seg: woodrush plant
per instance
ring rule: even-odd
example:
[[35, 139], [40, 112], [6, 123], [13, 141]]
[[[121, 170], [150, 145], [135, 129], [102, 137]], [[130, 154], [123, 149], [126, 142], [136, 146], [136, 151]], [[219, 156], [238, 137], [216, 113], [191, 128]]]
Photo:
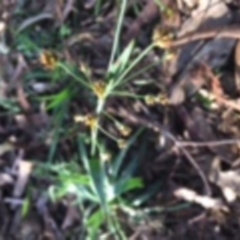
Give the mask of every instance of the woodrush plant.
[[[52, 201], [56, 201], [69, 196], [76, 196], [75, 204], [81, 209], [83, 219], [83, 223], [87, 230], [88, 235], [88, 239], [98, 239], [105, 234], [110, 234], [117, 239], [127, 239], [118, 216], [118, 209], [132, 216], [138, 215], [135, 207], [139, 207], [144, 202], [150, 198], [159, 188], [158, 184], [147, 190], [144, 190], [144, 194], [138, 196], [134, 194], [129, 198], [132, 192], [143, 188], [143, 183], [141, 179], [135, 177], [136, 170], [139, 165], [140, 157], [143, 153], [142, 151], [128, 160], [128, 164], [125, 163], [127, 153], [140, 133], [138, 133], [129, 140], [123, 150], [120, 150], [117, 156], [108, 158], [108, 153], [103, 144], [103, 140], [99, 138], [98, 132], [103, 130], [100, 125], [101, 118], [107, 116], [106, 105], [110, 97], [119, 96], [141, 99], [146, 96], [138, 96], [130, 92], [125, 87], [125, 85], [152, 66], [148, 66], [135, 73], [133, 70], [155, 46], [156, 42], [150, 45], [138, 55], [136, 55], [134, 42], [131, 42], [119, 56], [120, 48], [120, 35], [127, 3], [127, 0], [122, 0], [115, 36], [109, 63], [104, 79], [100, 82], [96, 82], [92, 81], [91, 77], [70, 64], [59, 60], [49, 62], [44, 60], [47, 64], [51, 63], [52, 67], [49, 70], [51, 73], [49, 78], [60, 80], [66, 76], [73, 80], [70, 84], [57, 94], [42, 98], [43, 101], [47, 101], [47, 109], [53, 110], [53, 117], [56, 129], [49, 159], [52, 159], [62, 132], [67, 130], [63, 126], [63, 122], [70, 104], [74, 97], [79, 94], [77, 86], [82, 86], [89, 92], [89, 98], [95, 97], [95, 110], [87, 120], [91, 131], [90, 144], [86, 144], [86, 136], [82, 135], [78, 138], [77, 142], [79, 150], [78, 155], [78, 159], [72, 159], [71, 164], [57, 164], [47, 163], [43, 169], [38, 168], [41, 172], [39, 176], [55, 176], [52, 186], [48, 190], [48, 194]], [[81, 160], [83, 167], [80, 167], [81, 163], [77, 160]], [[107, 226], [108, 231], [102, 230]], [[25, 48], [27, 53], [32, 52]], [[97, 1], [100, 6], [102, 1]], [[139, 148], [143, 151], [145, 148]], [[141, 211], [142, 215], [146, 214]]]

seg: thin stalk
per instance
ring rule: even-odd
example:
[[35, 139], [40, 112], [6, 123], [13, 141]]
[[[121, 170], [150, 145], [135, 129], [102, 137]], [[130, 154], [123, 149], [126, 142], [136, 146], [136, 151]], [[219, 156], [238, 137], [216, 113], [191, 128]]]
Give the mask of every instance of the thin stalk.
[[99, 130], [111, 139], [112, 139], [112, 140], [117, 142], [119, 140], [113, 136], [114, 135], [109, 134], [106, 130], [101, 127], [99, 127]]
[[99, 97], [97, 104], [96, 113], [99, 115], [103, 110], [105, 104], [106, 98], [102, 98], [100, 99]]
[[156, 62], [153, 63], [148, 65], [147, 67], [143, 68], [137, 72], [135, 73], [134, 73], [124, 80], [123, 83], [125, 83], [138, 76], [143, 73], [147, 71], [158, 64], [163, 62], [164, 59], [162, 58]]
[[107, 85], [105, 90], [105, 94], [103, 98], [99, 98], [97, 104], [96, 112], [98, 115], [101, 114], [104, 108], [105, 103], [109, 95], [110, 95], [113, 88], [113, 86], [112, 88], [113, 83], [111, 80]]
[[123, 231], [122, 230], [116, 215], [114, 214], [112, 217], [115, 227], [116, 230], [118, 234], [119, 239], [118, 237], [118, 239], [124, 240], [128, 240], [127, 239]]
[[113, 91], [111, 94], [111, 95], [116, 96], [121, 96], [128, 97], [136, 99], [144, 99], [144, 96], [134, 94], [134, 93], [123, 92], [119, 91]]
[[[61, 125], [63, 124], [65, 113], [67, 112], [68, 104], [69, 103], [65, 103], [60, 110], [58, 109], [55, 109], [55, 116], [56, 124], [53, 138], [53, 142], [52, 142], [48, 157], [48, 163], [51, 163], [56, 152], [57, 146], [59, 142], [61, 131]], [[58, 110], [60, 111], [58, 112], [57, 112]]]
[[119, 240], [127, 240], [127, 239], [123, 231], [122, 231], [120, 226], [119, 225], [117, 218], [115, 214], [112, 214], [108, 216], [108, 221], [107, 219], [109, 229], [112, 234], [114, 235], [114, 239]]
[[98, 16], [100, 12], [100, 8], [102, 4], [102, 0], [97, 0], [96, 4], [95, 5], [94, 12], [96, 18]]
[[106, 112], [102, 113], [112, 121], [115, 123], [115, 122], [119, 123], [120, 122], [111, 115]]
[[91, 130], [91, 144], [92, 142], [91, 147], [91, 155], [94, 156], [97, 148], [96, 149], [97, 145], [98, 132], [98, 128], [100, 127], [96, 127], [95, 129]]
[[58, 66], [62, 68], [65, 72], [71, 76], [76, 80], [86, 87], [92, 89], [92, 87], [82, 79], [74, 73], [73, 72], [69, 70], [70, 69], [63, 64], [62, 63], [58, 63]]
[[127, 75], [141, 60], [152, 50], [155, 45], [154, 43], [152, 44], [145, 49], [133, 62], [124, 72], [113, 85], [113, 88], [115, 88], [119, 85], [120, 85], [122, 81]]
[[109, 72], [112, 65], [113, 65], [115, 56], [117, 51], [117, 49], [119, 45], [120, 34], [123, 23], [124, 16], [127, 4], [127, 0], [122, 0], [121, 8], [119, 17], [117, 25], [116, 32], [114, 38], [113, 46], [110, 58], [108, 67], [108, 71], [106, 72]]

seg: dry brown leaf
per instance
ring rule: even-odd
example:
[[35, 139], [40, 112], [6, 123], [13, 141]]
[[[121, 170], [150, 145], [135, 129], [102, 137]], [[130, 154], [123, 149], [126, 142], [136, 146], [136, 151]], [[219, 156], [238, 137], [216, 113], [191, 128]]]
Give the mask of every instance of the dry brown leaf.
[[[208, 65], [212, 68], [218, 68], [222, 66], [227, 60], [236, 41], [231, 39], [222, 39], [216, 38], [210, 41], [199, 41], [194, 43], [188, 44], [183, 47], [175, 64], [177, 65], [176, 69], [181, 72], [178, 78], [185, 78], [188, 72], [196, 68], [196, 66], [206, 63]], [[210, 5], [203, 4], [199, 6], [194, 15], [183, 24], [179, 32], [178, 37], [180, 37], [192, 32], [197, 32], [201, 30], [212, 29], [219, 27], [227, 26], [230, 21], [230, 12], [225, 3], [221, 2], [218, 0], [212, 0]]]
[[0, 176], [0, 187], [2, 187], [6, 185], [11, 184], [15, 181], [14, 180], [12, 176], [6, 173], [1, 173]]
[[[212, 26], [210, 25], [220, 25], [220, 23], [224, 23], [227, 21], [226, 20], [224, 16], [228, 17], [229, 11], [225, 3], [220, 0], [207, 0], [210, 4], [202, 2], [202, 4], [199, 4], [197, 9], [196, 10], [192, 12], [192, 17], [185, 21], [181, 29], [180, 28], [179, 36], [182, 36], [186, 34], [197, 30], [201, 27], [202, 28], [208, 28]], [[211, 19], [211, 18], [219, 21], [215, 23], [208, 23], [207, 25], [207, 20]], [[220, 19], [223, 17], [225, 19]]]
[[35, 165], [31, 162], [23, 160], [21, 156], [19, 156], [16, 160], [16, 161], [13, 167], [13, 171], [16, 173], [17, 177], [13, 191], [13, 197], [19, 198], [20, 197], [21, 197], [25, 189], [28, 182], [29, 178], [34, 166]]
[[206, 66], [206, 71], [209, 75], [211, 78], [211, 86], [213, 93], [216, 97], [224, 97], [225, 95], [220, 82], [220, 79], [215, 75], [214, 74], [210, 68]]
[[23, 86], [19, 86], [17, 89], [17, 94], [19, 103], [24, 111], [27, 112], [29, 112], [31, 110], [31, 106], [28, 100], [25, 92], [23, 88]]
[[67, 2], [64, 7], [63, 12], [63, 17], [62, 21], [64, 22], [68, 16], [71, 12], [72, 10], [73, 12], [75, 0], [67, 0]]
[[124, 37], [126, 41], [126, 42], [130, 42], [132, 39], [137, 38], [140, 33], [142, 28], [145, 24], [150, 22], [154, 19], [159, 15], [159, 10], [158, 6], [154, 0], [148, 0], [145, 5], [142, 11], [139, 15], [137, 19], [133, 21], [133, 22], [128, 28], [128, 30], [125, 36]]
[[27, 112], [31, 110], [31, 106], [27, 98], [23, 88], [22, 77], [24, 73], [27, 68], [27, 64], [25, 61], [24, 57], [20, 54], [18, 56], [18, 62], [17, 67], [12, 77], [12, 86], [13, 84], [15, 88], [16, 86], [18, 102], [23, 109], [23, 110]]
[[44, 20], [49, 19], [53, 19], [54, 17], [54, 15], [50, 13], [40, 13], [40, 14], [33, 16], [29, 18], [28, 18], [21, 23], [17, 31], [19, 33], [25, 29], [31, 26], [32, 25]]
[[67, 45], [70, 46], [71, 46], [79, 42], [85, 42], [83, 41], [91, 42], [89, 43], [95, 42], [96, 39], [95, 38], [92, 33], [88, 32], [83, 32], [78, 34], [77, 34], [70, 37], [67, 41]]
[[222, 171], [220, 164], [221, 164], [220, 160], [217, 158], [213, 161], [209, 177], [210, 181], [217, 185], [222, 191], [222, 192], [226, 199], [229, 203], [234, 202], [240, 195], [240, 171], [239, 169], [235, 170]]
[[219, 105], [222, 105], [228, 108], [230, 108], [234, 110], [239, 112], [240, 111], [240, 107], [238, 102], [236, 101], [227, 99], [226, 95], [224, 93], [223, 89], [222, 89], [220, 81], [218, 77], [214, 75], [214, 74], [210, 68], [206, 66], [205, 67], [205, 74], [210, 78], [212, 87], [213, 95]]
[[198, 4], [199, 0], [183, 0], [183, 1], [189, 8], [193, 8], [194, 7]]
[[234, 70], [235, 76], [234, 75], [235, 79], [234, 78], [236, 87], [238, 93], [240, 93], [240, 41], [238, 41], [236, 45], [234, 53], [235, 53], [234, 59], [235, 61], [235, 68]]
[[198, 194], [194, 191], [190, 189], [185, 188], [181, 188], [174, 191], [175, 198], [176, 197], [182, 199], [188, 202], [195, 203], [200, 205], [204, 208], [206, 209], [217, 210], [222, 210], [227, 212], [229, 211], [227, 207], [228, 206], [225, 206], [222, 200], [214, 198], [207, 196], [203, 196]]

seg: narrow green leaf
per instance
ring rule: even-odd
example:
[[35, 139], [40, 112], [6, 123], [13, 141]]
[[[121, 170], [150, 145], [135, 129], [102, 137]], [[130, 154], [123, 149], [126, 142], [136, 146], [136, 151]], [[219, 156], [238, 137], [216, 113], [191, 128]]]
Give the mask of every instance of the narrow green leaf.
[[84, 200], [88, 200], [89, 201], [92, 203], [96, 203], [97, 204], [99, 203], [99, 199], [98, 198], [95, 194], [95, 193], [92, 192], [91, 189], [88, 188], [84, 186], [79, 186], [77, 187], [78, 189], [77, 193], [78, 199], [80, 199], [82, 203]]
[[145, 50], [141, 52], [141, 54], [132, 61], [131, 62], [131, 63], [123, 73], [118, 77], [117, 81], [115, 81], [113, 88], [114, 89], [124, 82], [126, 83], [125, 79], [130, 72], [130, 71], [134, 70], [132, 69], [138, 65], [136, 64], [139, 64], [148, 53], [153, 49], [154, 45], [152, 44], [148, 46]]
[[122, 73], [130, 62], [130, 57], [132, 53], [134, 46], [134, 42], [131, 42], [125, 49], [123, 52], [111, 67], [108, 74], [113, 75], [113, 77], [117, 77], [118, 75], [122, 74]]
[[99, 230], [101, 226], [105, 221], [106, 220], [106, 216], [102, 210], [100, 208], [99, 210], [92, 214], [90, 218], [89, 218], [87, 222], [87, 226], [89, 233], [91, 237], [91, 239], [97, 239], [99, 232]]
[[141, 129], [129, 140], [126, 148], [122, 150], [116, 158], [116, 159], [113, 163], [111, 171], [113, 177], [114, 176], [116, 178], [118, 177], [120, 169], [123, 163], [125, 157], [129, 149], [135, 141], [140, 134], [142, 133], [143, 129]]
[[16, 113], [20, 111], [20, 107], [19, 109], [17, 102], [7, 99], [0, 99], [0, 106], [7, 110], [8, 111], [12, 113]]
[[115, 185], [115, 193], [116, 197], [121, 197], [121, 195], [128, 192], [132, 190], [136, 190], [141, 188], [145, 185], [143, 185], [143, 181], [139, 178], [133, 178], [131, 179], [126, 180], [124, 179], [120, 179]]
[[107, 196], [105, 190], [106, 174], [101, 162], [99, 159], [89, 159], [86, 149], [81, 138], [81, 136], [79, 136], [78, 142], [80, 153], [81, 158], [84, 166], [91, 179], [91, 186], [94, 193], [98, 196], [99, 202], [103, 208], [106, 212], [108, 211], [107, 202]]
[[142, 194], [137, 197], [136, 198], [132, 203], [133, 206], [138, 207], [144, 203], [160, 191], [160, 188], [162, 184], [160, 183], [162, 182], [158, 182], [152, 185], [152, 186], [145, 190], [143, 194]]
[[110, 69], [113, 64], [115, 56], [117, 52], [119, 45], [120, 36], [121, 30], [123, 24], [124, 16], [126, 9], [128, 0], [122, 0], [120, 12], [116, 29], [116, 32], [114, 36], [114, 40], [111, 54], [109, 64], [107, 73]]
[[24, 200], [21, 210], [21, 214], [23, 218], [27, 216], [29, 212], [31, 206], [31, 202], [29, 198], [30, 197], [26, 197]]
[[59, 61], [58, 66], [58, 67], [62, 69], [70, 76], [75, 80], [80, 83], [87, 88], [91, 89], [91, 86], [89, 84], [89, 80], [86, 75], [82, 72], [78, 71], [77, 72], [75, 68], [74, 70], [74, 67], [66, 63], [61, 62], [61, 64]]
[[51, 73], [50, 72], [38, 71], [33, 71], [35, 72], [26, 73], [25, 77], [23, 78], [27, 81], [29, 81], [35, 79], [49, 79], [51, 77]]
[[52, 100], [50, 104], [48, 104], [47, 109], [49, 110], [54, 108], [59, 107], [65, 102], [70, 100], [71, 96], [71, 94], [69, 90], [70, 89], [64, 89], [64, 90], [57, 94], [53, 96], [52, 97], [53, 100]]
[[48, 162], [50, 162], [52, 161], [57, 149], [57, 145], [58, 145], [61, 133], [61, 126], [63, 122], [67, 112], [68, 112], [68, 106], [69, 108], [68, 101], [64, 102], [60, 107], [58, 107], [55, 109], [54, 110], [55, 130], [54, 131], [53, 141], [51, 145], [50, 152], [49, 150]]

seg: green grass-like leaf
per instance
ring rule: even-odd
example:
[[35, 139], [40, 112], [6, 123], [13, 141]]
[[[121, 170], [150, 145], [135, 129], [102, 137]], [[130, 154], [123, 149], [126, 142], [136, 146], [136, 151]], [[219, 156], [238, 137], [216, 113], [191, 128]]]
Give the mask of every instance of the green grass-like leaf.
[[98, 233], [99, 235], [99, 230], [101, 226], [102, 225], [104, 224], [106, 220], [106, 216], [102, 209], [100, 209], [91, 215], [87, 221], [87, 226], [89, 234], [90, 239], [97, 239]]
[[109, 77], [107, 78], [115, 78], [120, 75], [121, 75], [128, 65], [129, 63], [130, 58], [134, 48], [134, 42], [132, 41], [124, 50], [122, 54], [119, 57], [111, 66], [108, 72]]
[[106, 175], [105, 174], [104, 169], [100, 160], [101, 159], [92, 158], [94, 159], [89, 159], [87, 152], [82, 139], [81, 140], [81, 136], [79, 136], [78, 141], [80, 157], [86, 170], [90, 177], [91, 181], [91, 187], [93, 192], [95, 193], [99, 200], [99, 203], [107, 214], [108, 210], [107, 203], [107, 198], [105, 190]]
[[120, 13], [118, 20], [115, 36], [114, 34], [114, 41], [110, 58], [109, 62], [108, 71], [107, 71], [109, 74], [111, 67], [112, 69], [113, 62], [114, 64], [114, 59], [118, 49], [119, 45], [120, 36], [121, 30], [123, 24], [124, 16], [127, 5], [127, 0], [122, 0], [121, 6]]
[[132, 145], [136, 140], [139, 135], [140, 135], [143, 130], [144, 129], [140, 129], [128, 142], [127, 147], [121, 151], [120, 152], [116, 158], [112, 166], [111, 172], [112, 176], [114, 176], [116, 178], [118, 177], [120, 173], [120, 169], [123, 163], [124, 159], [125, 158], [128, 151]]

